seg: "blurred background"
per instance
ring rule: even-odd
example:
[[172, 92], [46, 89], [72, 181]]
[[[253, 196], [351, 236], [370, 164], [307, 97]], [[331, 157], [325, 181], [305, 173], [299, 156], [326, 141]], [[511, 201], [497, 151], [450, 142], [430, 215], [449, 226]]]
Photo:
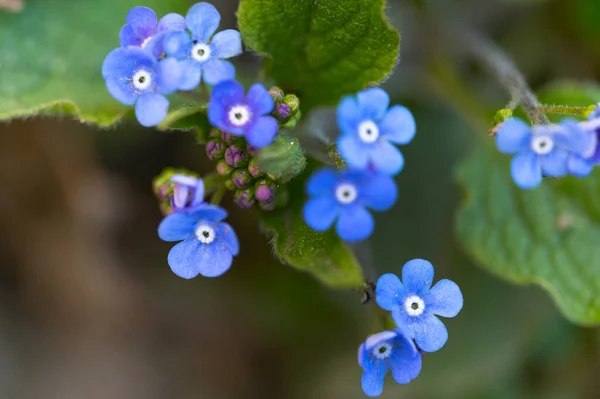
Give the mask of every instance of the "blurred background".
[[[219, 279], [182, 280], [171, 272], [165, 260], [171, 245], [159, 240], [155, 229], [162, 218], [151, 190], [151, 180], [166, 166], [185, 167], [205, 174], [214, 168], [191, 133], [163, 133], [127, 121], [110, 130], [100, 130], [63, 118], [46, 117], [0, 124], [0, 305], [0, 398], [231, 399], [349, 399], [365, 397], [360, 387], [361, 370], [356, 361], [357, 347], [372, 331], [375, 304], [361, 305], [361, 293], [332, 291], [309, 276], [277, 263], [266, 239], [258, 230], [256, 215], [236, 208], [228, 196], [223, 202], [240, 237], [242, 251], [229, 272]], [[424, 356], [422, 375], [408, 386], [398, 386], [389, 377], [382, 397], [410, 399], [545, 399], [600, 398], [600, 331], [571, 324], [560, 315], [549, 297], [538, 287], [516, 287], [487, 274], [464, 255], [453, 235], [453, 218], [462, 194], [453, 177], [453, 168], [489, 127], [495, 110], [503, 107], [509, 97], [488, 73], [459, 51], [461, 46], [439, 28], [445, 23], [472, 27], [491, 37], [513, 57], [535, 90], [557, 79], [597, 80], [600, 74], [600, 2], [596, 0], [469, 0], [405, 1], [389, 0], [386, 15], [401, 33], [401, 62], [383, 86], [397, 103], [407, 105], [416, 115], [418, 131], [415, 141], [403, 148], [407, 165], [398, 178], [400, 197], [392, 211], [378, 215], [376, 232], [370, 241], [369, 266], [374, 278], [386, 272], [399, 273], [404, 262], [417, 257], [429, 259], [436, 267], [436, 279], [451, 278], [462, 288], [466, 306], [456, 319], [445, 320], [451, 338], [441, 351]], [[213, 1], [223, 15], [224, 27], [235, 27], [236, 0]], [[236, 61], [237, 68], [257, 72], [261, 60], [249, 53]]]

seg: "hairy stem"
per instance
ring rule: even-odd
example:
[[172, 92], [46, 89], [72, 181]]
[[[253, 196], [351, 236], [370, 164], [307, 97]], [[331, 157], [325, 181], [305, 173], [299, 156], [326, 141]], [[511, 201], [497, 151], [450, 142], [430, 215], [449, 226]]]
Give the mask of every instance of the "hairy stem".
[[580, 116], [584, 117], [590, 112], [590, 108], [585, 106], [577, 106], [555, 105], [541, 105], [539, 108], [543, 113], [550, 114], [571, 115], [576, 116]]

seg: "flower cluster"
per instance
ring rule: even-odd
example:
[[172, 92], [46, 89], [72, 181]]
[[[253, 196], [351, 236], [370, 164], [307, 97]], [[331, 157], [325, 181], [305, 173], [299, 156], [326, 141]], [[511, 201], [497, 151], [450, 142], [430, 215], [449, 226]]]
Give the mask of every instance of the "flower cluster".
[[395, 274], [386, 274], [380, 277], [376, 286], [376, 301], [380, 307], [391, 312], [397, 329], [378, 333], [369, 337], [360, 347], [358, 353], [358, 363], [363, 368], [362, 387], [365, 393], [370, 396], [379, 396], [383, 390], [384, 377], [391, 368], [393, 379], [400, 384], [406, 384], [417, 377], [421, 369], [421, 352], [434, 352], [442, 348], [447, 341], [448, 335], [446, 328], [437, 316], [455, 317], [463, 307], [463, 298], [460, 289], [453, 281], [442, 279], [432, 286], [434, 270], [430, 262], [419, 258], [405, 263], [402, 272], [402, 282]]
[[135, 115], [142, 126], [156, 126], [166, 118], [170, 102], [165, 96], [180, 90], [191, 90], [197, 87], [203, 79], [207, 84], [212, 85], [235, 78], [235, 69], [231, 63], [223, 60], [243, 53], [240, 33], [234, 30], [227, 30], [214, 34], [220, 22], [220, 15], [213, 5], [206, 3], [198, 3], [190, 8], [185, 18], [178, 14], [168, 14], [158, 21], [154, 11], [146, 7], [136, 7], [129, 11], [126, 22], [120, 33], [120, 47], [108, 54], [102, 66], [102, 73], [109, 93], [117, 100], [126, 105], [135, 105]]
[[325, 168], [318, 171], [307, 182], [307, 191], [310, 197], [304, 208], [304, 217], [307, 224], [316, 231], [325, 231], [335, 223], [336, 232], [344, 240], [350, 242], [364, 240], [370, 236], [374, 228], [374, 220], [367, 208], [377, 211], [388, 210], [397, 200], [397, 189], [392, 177], [402, 170], [404, 163], [403, 156], [393, 144], [408, 144], [415, 135], [416, 129], [414, 118], [407, 108], [397, 105], [389, 108], [389, 97], [385, 91], [379, 88], [371, 88], [358, 93], [355, 97], [348, 96], [342, 99], [337, 109], [337, 122], [341, 133], [337, 141], [337, 149], [347, 168], [337, 171], [330, 168]]
[[512, 178], [521, 189], [532, 189], [539, 186], [543, 176], [556, 178], [565, 176], [569, 174], [578, 177], [586, 177], [592, 172], [594, 165], [600, 164], [600, 113], [598, 109], [592, 113], [587, 121], [579, 122], [569, 119], [564, 120], [559, 124], [530, 126], [521, 120], [514, 118], [507, 120], [498, 128], [496, 136], [496, 144], [499, 151], [506, 154], [515, 154], [510, 167]]

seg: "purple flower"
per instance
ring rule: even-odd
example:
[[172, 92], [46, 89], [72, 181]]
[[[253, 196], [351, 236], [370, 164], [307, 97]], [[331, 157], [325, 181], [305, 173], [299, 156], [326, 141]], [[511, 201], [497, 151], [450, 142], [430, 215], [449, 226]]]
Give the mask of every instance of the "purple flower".
[[156, 126], [167, 117], [169, 102], [164, 95], [172, 93], [176, 91], [182, 76], [182, 72], [176, 60], [172, 59], [155, 60], [152, 55], [140, 48], [129, 47], [115, 49], [105, 58], [102, 69], [102, 73], [109, 93], [120, 102], [126, 105], [135, 105], [135, 113], [138, 120], [143, 126]]
[[390, 176], [367, 171], [346, 170], [336, 171], [330, 168], [324, 168], [312, 174], [307, 184], [307, 192], [311, 196], [304, 208], [304, 218], [309, 227], [317, 231], [326, 231], [335, 221], [337, 234], [344, 240], [350, 242], [363, 240], [370, 236], [374, 228], [374, 221], [367, 207], [377, 211], [387, 210], [393, 205], [397, 198], [397, 187]]
[[184, 210], [194, 208], [203, 203], [204, 195], [204, 183], [202, 179], [200, 179], [180, 174], [177, 174], [172, 176], [170, 180], [175, 184], [173, 188], [173, 195], [171, 202], [172, 208], [176, 211]]
[[401, 330], [394, 330], [392, 331], [384, 331], [371, 336], [360, 346], [358, 353], [358, 363], [363, 368], [362, 383], [362, 387], [365, 394], [372, 397], [381, 395], [383, 391], [384, 377], [390, 369], [394, 380], [400, 384], [407, 384], [418, 376], [420, 372], [422, 361], [421, 356], [413, 341], [408, 338]]
[[432, 287], [434, 272], [432, 264], [426, 260], [415, 259], [406, 263], [402, 270], [402, 282], [395, 274], [386, 274], [380, 277], [376, 286], [376, 299], [379, 306], [384, 309], [392, 312], [395, 323], [409, 334], [409, 338], [414, 339], [419, 348], [426, 352], [433, 352], [439, 350], [447, 341], [448, 333], [446, 328], [436, 315], [447, 317], [455, 317], [463, 307], [463, 296], [457, 284], [449, 280], [440, 280]]
[[227, 216], [227, 212], [218, 206], [208, 205], [203, 205], [192, 210], [175, 212], [165, 217], [158, 228], [159, 237], [166, 242], [182, 241], [171, 249], [168, 256], [168, 263], [175, 274], [186, 279], [194, 278], [199, 274], [206, 277], [217, 277], [223, 274], [230, 268], [233, 258], [239, 251], [239, 245], [237, 237], [232, 227], [221, 221]]
[[570, 120], [565, 120], [559, 125], [545, 125], [533, 127], [518, 119], [509, 119], [499, 127], [496, 137], [496, 144], [499, 151], [508, 154], [516, 154], [511, 163], [511, 174], [516, 184], [523, 189], [531, 189], [537, 187], [541, 182], [543, 175], [553, 177], [562, 177], [569, 173], [579, 177], [587, 176], [591, 172], [593, 165], [590, 159], [596, 147], [596, 136], [589, 131], [582, 129], [577, 122]]
[[167, 36], [164, 41], [165, 50], [168, 56], [182, 59], [186, 77], [180, 86], [180, 90], [191, 90], [198, 86], [203, 78], [207, 84], [213, 85], [226, 80], [235, 79], [235, 68], [230, 62], [222, 60], [241, 54], [242, 50], [241, 34], [237, 31], [229, 29], [218, 33], [213, 36], [220, 23], [220, 14], [212, 4], [201, 2], [191, 7], [186, 17], [187, 28], [191, 32], [176, 32]]
[[212, 125], [235, 136], [244, 136], [250, 145], [257, 148], [267, 147], [274, 139], [279, 127], [278, 123], [270, 114], [274, 107], [274, 101], [262, 84], [256, 84], [251, 87], [244, 98], [244, 86], [234, 81], [226, 81], [215, 86], [212, 91], [212, 95], [208, 107], [208, 117]]
[[127, 14], [126, 23], [122, 28], [120, 32], [120, 43], [122, 47], [135, 46], [149, 49], [157, 59], [164, 53], [162, 41], [167, 33], [178, 31], [184, 31], [186, 26], [184, 17], [175, 13], [171, 13], [166, 15], [158, 21], [155, 13], [151, 8], [138, 6], [131, 9]]

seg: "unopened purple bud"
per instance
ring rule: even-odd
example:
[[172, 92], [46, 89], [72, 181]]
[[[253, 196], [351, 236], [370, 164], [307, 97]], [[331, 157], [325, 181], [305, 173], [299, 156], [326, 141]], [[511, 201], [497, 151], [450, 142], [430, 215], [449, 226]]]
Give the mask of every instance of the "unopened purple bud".
[[261, 177], [261, 176], [265, 174], [258, 168], [256, 158], [251, 158], [248, 165], [247, 169], [250, 174], [255, 178]]
[[280, 103], [282, 104], [277, 105], [273, 113], [274, 116], [276, 117], [278, 121], [282, 123], [286, 123], [292, 116], [292, 112], [290, 106], [285, 103]]
[[246, 167], [248, 163], [248, 153], [239, 147], [235, 145], [231, 145], [226, 149], [225, 154], [225, 160], [230, 167], [237, 168]]
[[221, 159], [224, 154], [226, 149], [223, 141], [216, 139], [214, 139], [207, 142], [206, 147], [206, 151], [208, 158], [212, 160]]
[[276, 185], [272, 182], [268, 180], [264, 179], [260, 181], [255, 185], [255, 195], [256, 199], [260, 202], [266, 202], [264, 203], [272, 202], [274, 199], [276, 189]]
[[283, 102], [284, 96], [284, 92], [279, 88], [275, 86], [271, 88], [268, 91], [274, 101], [275, 105], [277, 105]]
[[204, 184], [203, 180], [191, 176], [180, 174], [176, 174], [171, 177], [171, 180], [174, 184], [173, 191], [173, 195], [171, 199], [171, 204], [174, 209], [181, 210], [193, 207], [203, 202], [204, 194]]
[[245, 169], [236, 169], [232, 174], [232, 175], [231, 179], [234, 185], [239, 188], [244, 188], [251, 184], [254, 180], [251, 174]]
[[300, 102], [297, 96], [292, 94], [289, 94], [284, 97], [284, 103], [288, 105], [291, 111], [292, 116], [296, 115], [298, 113], [300, 106]]
[[237, 190], [234, 195], [234, 200], [237, 205], [244, 209], [248, 209], [254, 205], [255, 201], [254, 193], [252, 188], [248, 188], [241, 190]]
[[216, 169], [217, 173], [222, 176], [227, 177], [232, 173], [234, 169], [230, 166], [227, 164], [225, 160], [220, 160], [217, 164]]

